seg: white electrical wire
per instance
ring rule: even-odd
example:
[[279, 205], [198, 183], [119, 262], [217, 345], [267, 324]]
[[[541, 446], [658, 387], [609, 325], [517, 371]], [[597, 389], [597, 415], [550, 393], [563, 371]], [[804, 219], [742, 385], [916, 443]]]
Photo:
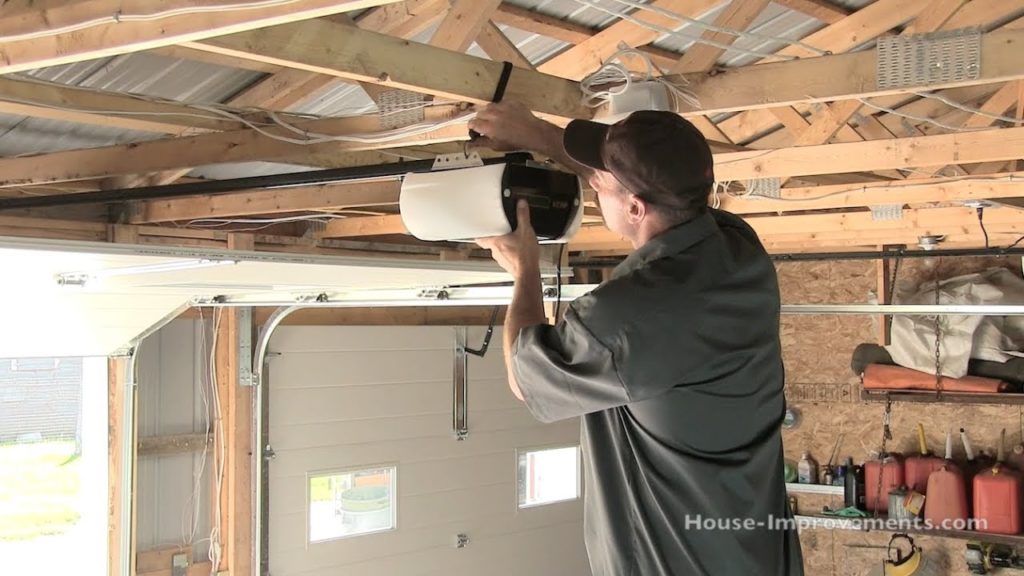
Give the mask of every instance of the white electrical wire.
[[956, 132], [985, 130], [987, 128], [966, 128], [949, 125], [934, 119], [903, 112], [891, 108], [876, 104], [862, 98], [856, 99], [865, 105], [875, 109], [892, 115], [930, 124], [943, 129]]
[[[693, 36], [662, 26], [643, 21], [629, 14], [614, 11], [598, 4], [596, 0], [573, 0], [581, 4], [644, 28], [666, 35], [675, 37], [692, 42], [702, 43], [725, 50], [729, 50], [760, 58], [776, 58], [786, 60], [798, 59], [798, 56], [783, 56], [773, 53], [747, 49], [697, 36]], [[680, 14], [655, 7], [623, 0], [615, 0], [629, 6], [635, 6], [641, 9], [659, 13], [678, 20], [691, 23], [697, 22], [701, 28], [711, 26]], [[823, 55], [831, 53], [794, 40], [766, 35], [768, 39], [789, 44], [798, 45]], [[727, 32], [737, 36], [750, 36], [754, 33], [734, 31]]]
[[[193, 473], [193, 489], [186, 510], [191, 510], [191, 530], [186, 533], [184, 513], [182, 530], [183, 534], [182, 542], [186, 545], [193, 545], [198, 528], [201, 502], [199, 497], [200, 485], [206, 466], [209, 450], [209, 438], [202, 449], [198, 471]], [[200, 389], [203, 406], [204, 425], [203, 430], [207, 437], [210, 433], [210, 409], [208, 389], [210, 385], [208, 370], [203, 370], [203, 376], [200, 380]], [[202, 308], [198, 308], [200, 331], [200, 342], [199, 349], [203, 351], [204, 360], [207, 343], [206, 333], [207, 327]]]
[[[747, 38], [771, 42], [777, 42], [800, 47], [820, 55], [832, 55], [831, 51], [821, 49], [800, 40], [724, 27], [704, 22], [694, 18], [651, 4], [646, 4], [630, 0], [613, 0], [623, 5], [650, 12], [681, 21], [705, 30], [727, 34], [739, 38]], [[715, 44], [708, 40], [701, 38], [694, 41], [729, 50], [744, 51], [730, 45], [721, 45]], [[752, 55], [765, 54], [756, 52], [750, 51], [745, 53]], [[780, 57], [774, 53], [763, 57]], [[588, 4], [593, 0], [587, 0]]]
[[[625, 93], [633, 83], [653, 81], [661, 84], [669, 90], [677, 110], [683, 109], [683, 103], [693, 109], [701, 109], [701, 104], [694, 94], [685, 88], [685, 83], [681, 85], [669, 81], [661, 76], [655, 76], [656, 68], [647, 54], [621, 43], [619, 50], [607, 58], [599, 69], [581, 80], [580, 88], [583, 93], [583, 103], [590, 108], [598, 107], [608, 102], [615, 96]], [[638, 58], [644, 63], [645, 71], [641, 73], [631, 71], [623, 64], [623, 59], [628, 57]]]
[[58, 36], [104, 25], [133, 22], [150, 22], [178, 16], [202, 13], [229, 12], [268, 8], [296, 3], [301, 0], [265, 0], [238, 3], [203, 6], [193, 5], [166, 10], [149, 14], [125, 14], [118, 11], [108, 16], [100, 17], [85, 21], [50, 29], [5, 36], [0, 36], [0, 44]]
[[972, 107], [950, 99], [938, 93], [912, 92], [914, 95], [925, 98], [937, 100], [962, 111], [996, 120], [1012, 123], [1016, 123], [1021, 122], [1021, 119], [1000, 115], [988, 113], [978, 108]]
[[215, 490], [210, 502], [214, 509], [214, 524], [211, 530], [209, 556], [213, 572], [218, 572], [222, 553], [222, 519], [220, 499], [222, 493], [226, 456], [226, 437], [219, 394], [216, 370], [216, 353], [218, 336], [224, 310], [220, 307], [215, 314], [214, 318], [208, 368], [211, 382], [215, 421], [218, 426], [214, 440], [215, 446], [219, 438], [219, 449], [216, 461], [217, 466], [215, 472]]

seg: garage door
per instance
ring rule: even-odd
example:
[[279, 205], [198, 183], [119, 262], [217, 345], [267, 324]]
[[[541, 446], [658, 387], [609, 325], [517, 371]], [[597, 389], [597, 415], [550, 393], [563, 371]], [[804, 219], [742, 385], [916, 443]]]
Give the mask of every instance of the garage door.
[[[283, 327], [272, 338], [269, 377], [269, 441], [275, 457], [269, 462], [269, 568], [273, 576], [403, 575], [581, 575], [589, 573], [582, 538], [582, 507], [577, 496], [579, 420], [539, 425], [508, 391], [498, 337], [486, 358], [469, 357], [468, 370], [469, 435], [459, 442], [453, 433], [453, 327]], [[469, 345], [478, 343], [484, 330], [469, 329]]]
[[455, 262], [285, 254], [33, 239], [0, 238], [0, 320], [5, 328], [0, 333], [0, 357], [107, 356], [132, 344], [135, 339], [184, 310], [192, 300], [220, 296], [286, 302], [365, 289], [430, 287], [503, 281], [508, 279], [493, 263]]

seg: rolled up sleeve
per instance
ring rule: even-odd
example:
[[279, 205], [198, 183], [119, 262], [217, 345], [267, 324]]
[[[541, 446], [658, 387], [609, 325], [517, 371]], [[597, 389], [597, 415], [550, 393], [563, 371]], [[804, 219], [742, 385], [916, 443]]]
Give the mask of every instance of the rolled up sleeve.
[[619, 376], [613, 352], [586, 327], [572, 306], [568, 308], [563, 320], [557, 326], [543, 325], [530, 326], [521, 330], [516, 341], [512, 356], [513, 372], [527, 406], [535, 418], [544, 422], [551, 422], [623, 405], [629, 402], [628, 394]]

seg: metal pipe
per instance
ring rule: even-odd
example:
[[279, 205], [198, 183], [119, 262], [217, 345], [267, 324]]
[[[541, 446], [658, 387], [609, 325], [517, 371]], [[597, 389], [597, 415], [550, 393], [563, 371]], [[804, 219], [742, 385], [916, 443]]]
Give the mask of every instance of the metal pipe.
[[[388, 178], [398, 178], [410, 172], [428, 172], [434, 167], [434, 160], [418, 160], [386, 164], [328, 169], [315, 171], [218, 180], [159, 186], [154, 186], [53, 195], [33, 196], [0, 199], [0, 209], [55, 207], [94, 203], [106, 203], [173, 198], [186, 196], [219, 194], [256, 189], [269, 189]], [[529, 154], [513, 153], [500, 157], [483, 159], [484, 164], [490, 164], [527, 161]]]

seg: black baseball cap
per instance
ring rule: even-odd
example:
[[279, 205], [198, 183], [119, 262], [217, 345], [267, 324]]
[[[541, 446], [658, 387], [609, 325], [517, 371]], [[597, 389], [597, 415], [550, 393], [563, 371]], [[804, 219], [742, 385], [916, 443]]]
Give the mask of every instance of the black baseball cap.
[[586, 120], [575, 120], [569, 123], [564, 131], [563, 144], [567, 153], [573, 160], [591, 168], [610, 172], [631, 192], [652, 204], [684, 209], [703, 204], [714, 182], [713, 161], [711, 151], [703, 134], [691, 123], [677, 114], [663, 111], [638, 111], [612, 125]]

